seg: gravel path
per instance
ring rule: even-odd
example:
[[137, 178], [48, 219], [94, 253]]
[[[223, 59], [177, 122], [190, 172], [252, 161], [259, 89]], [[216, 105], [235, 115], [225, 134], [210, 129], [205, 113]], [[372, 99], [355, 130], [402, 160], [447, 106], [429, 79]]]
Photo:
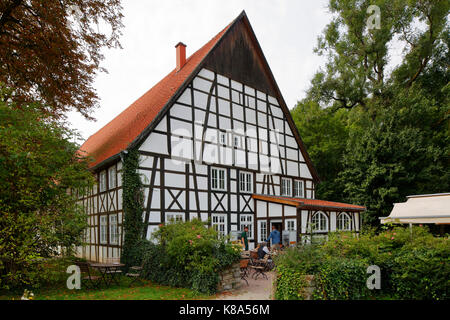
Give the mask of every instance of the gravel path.
[[272, 295], [273, 281], [274, 273], [270, 272], [266, 273], [268, 280], [260, 276], [255, 281], [250, 275], [247, 279], [249, 284], [248, 287], [244, 280], [241, 281], [242, 285], [240, 289], [230, 292], [225, 292], [217, 295], [216, 300], [272, 300]]

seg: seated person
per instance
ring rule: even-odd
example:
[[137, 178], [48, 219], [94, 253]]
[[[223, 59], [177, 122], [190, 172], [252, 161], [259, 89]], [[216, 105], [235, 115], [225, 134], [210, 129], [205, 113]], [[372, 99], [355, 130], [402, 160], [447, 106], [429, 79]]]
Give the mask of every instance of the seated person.
[[262, 242], [258, 248], [258, 259], [263, 259], [266, 254], [269, 254], [269, 248], [268, 250], [266, 242]]

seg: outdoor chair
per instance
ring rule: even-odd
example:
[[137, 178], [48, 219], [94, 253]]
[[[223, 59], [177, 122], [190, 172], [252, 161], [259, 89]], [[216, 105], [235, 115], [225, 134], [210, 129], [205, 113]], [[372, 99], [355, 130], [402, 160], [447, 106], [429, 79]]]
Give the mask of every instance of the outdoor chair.
[[268, 279], [267, 274], [266, 276], [265, 272], [268, 271], [268, 263], [269, 255], [266, 254], [264, 258], [262, 259], [257, 260], [253, 260], [253, 262], [251, 266], [249, 267], [251, 268], [255, 271], [254, 272], [252, 276], [255, 280], [261, 275], [262, 276], [266, 279]]
[[246, 278], [247, 278], [249, 274], [248, 263], [249, 265], [249, 260], [247, 259], [241, 259], [240, 262], [240, 275], [242, 280], [244, 280], [249, 286], [249, 284]]
[[130, 283], [129, 286], [138, 280], [141, 281], [142, 279], [143, 267], [142, 265], [140, 266], [133, 266], [129, 268], [128, 273], [126, 273], [126, 276], [133, 279]]
[[98, 288], [103, 277], [99, 276], [93, 275], [92, 274], [89, 262], [76, 262], [75, 265], [76, 265], [80, 268], [80, 272], [86, 275], [81, 279], [84, 280], [88, 280], [86, 281], [90, 284], [86, 286], [90, 289], [94, 288]]

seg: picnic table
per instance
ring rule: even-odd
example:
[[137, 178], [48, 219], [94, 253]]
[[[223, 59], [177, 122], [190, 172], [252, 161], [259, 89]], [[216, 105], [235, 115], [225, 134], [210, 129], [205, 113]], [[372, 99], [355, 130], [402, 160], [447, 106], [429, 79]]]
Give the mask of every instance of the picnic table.
[[89, 265], [93, 268], [97, 269], [100, 273], [105, 285], [109, 286], [110, 285], [114, 282], [118, 285], [120, 284], [119, 283], [116, 276], [122, 273], [121, 268], [125, 266], [126, 265], [121, 263], [115, 262], [112, 263], [92, 263]]

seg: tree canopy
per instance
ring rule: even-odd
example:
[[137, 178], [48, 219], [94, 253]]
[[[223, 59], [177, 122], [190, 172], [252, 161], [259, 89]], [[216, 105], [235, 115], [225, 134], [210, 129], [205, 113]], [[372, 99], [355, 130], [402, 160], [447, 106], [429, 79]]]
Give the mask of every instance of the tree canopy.
[[[317, 190], [317, 197], [331, 200], [351, 202], [367, 206], [367, 211], [363, 216], [365, 222], [374, 225], [378, 225], [378, 216], [388, 216], [395, 202], [403, 202], [406, 195], [445, 192], [450, 190], [449, 156], [450, 152], [449, 116], [450, 112], [449, 31], [448, 21], [450, 5], [448, 1], [429, 1], [409, 0], [381, 1], [330, 0], [329, 7], [334, 16], [319, 38], [316, 52], [327, 57], [325, 67], [317, 72], [313, 78], [306, 98], [298, 103], [292, 114], [322, 181]], [[380, 28], [368, 28], [367, 21], [370, 15], [366, 9], [373, 4], [380, 8]], [[393, 65], [391, 47], [395, 44], [403, 49], [402, 61], [398, 65]]]
[[98, 105], [98, 97], [93, 86], [94, 77], [98, 71], [107, 71], [100, 66], [103, 56], [100, 49], [120, 46], [119, 37], [121, 35], [122, 19], [120, 0], [0, 0], [0, 82], [12, 89], [14, 99], [19, 106], [25, 103], [39, 102], [40, 108], [58, 118], [71, 109], [77, 111], [89, 119], [91, 111]]

